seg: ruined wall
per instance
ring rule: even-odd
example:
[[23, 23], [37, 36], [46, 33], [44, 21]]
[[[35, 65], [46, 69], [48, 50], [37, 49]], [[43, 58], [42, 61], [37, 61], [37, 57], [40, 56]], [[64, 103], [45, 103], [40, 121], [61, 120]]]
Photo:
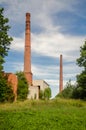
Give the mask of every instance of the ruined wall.
[[17, 99], [17, 90], [18, 84], [18, 80], [16, 75], [12, 73], [5, 73], [4, 76], [6, 76], [9, 84], [11, 84], [15, 98], [14, 101], [18, 100]]

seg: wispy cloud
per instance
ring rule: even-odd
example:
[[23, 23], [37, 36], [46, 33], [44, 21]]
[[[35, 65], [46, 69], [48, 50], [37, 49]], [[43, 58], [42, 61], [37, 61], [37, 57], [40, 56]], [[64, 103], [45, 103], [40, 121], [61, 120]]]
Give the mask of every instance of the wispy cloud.
[[[82, 44], [83, 42], [84, 44], [85, 36], [78, 36], [64, 35], [58, 32], [53, 32], [49, 34], [45, 33], [37, 34], [33, 34], [32, 32], [32, 36], [31, 40], [32, 38], [31, 44], [32, 42], [32, 52], [39, 53], [37, 54], [46, 56], [55, 57], [59, 57], [60, 54], [63, 54], [64, 55], [64, 59], [70, 61], [74, 61], [72, 60], [76, 61], [75, 60], [79, 54], [80, 47]], [[24, 46], [25, 42], [24, 37], [19, 38], [15, 38], [14, 36], [14, 41], [12, 42], [11, 49], [15, 50], [16, 51], [24, 51]], [[74, 54], [75, 52], [76, 54], [76, 55]]]

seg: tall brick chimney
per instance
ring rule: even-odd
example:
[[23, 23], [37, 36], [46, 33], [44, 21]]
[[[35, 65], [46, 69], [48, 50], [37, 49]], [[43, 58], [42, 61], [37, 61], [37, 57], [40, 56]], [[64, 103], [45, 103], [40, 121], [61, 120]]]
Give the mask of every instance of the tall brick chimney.
[[60, 73], [59, 86], [59, 91], [61, 92], [63, 89], [63, 66], [62, 59], [62, 55], [60, 55]]
[[26, 13], [26, 23], [25, 36], [25, 46], [24, 59], [24, 72], [29, 85], [32, 85], [32, 79], [31, 66], [31, 44], [30, 31], [30, 13]]

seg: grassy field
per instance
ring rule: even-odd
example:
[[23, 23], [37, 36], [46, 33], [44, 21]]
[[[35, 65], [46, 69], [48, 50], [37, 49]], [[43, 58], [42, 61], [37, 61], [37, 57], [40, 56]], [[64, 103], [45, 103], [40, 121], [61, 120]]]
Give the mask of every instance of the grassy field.
[[0, 130], [86, 130], [86, 102], [85, 102], [78, 100], [67, 100], [55, 99], [57, 100], [45, 101], [31, 101], [17, 102], [10, 104], [11, 103], [0, 104]]

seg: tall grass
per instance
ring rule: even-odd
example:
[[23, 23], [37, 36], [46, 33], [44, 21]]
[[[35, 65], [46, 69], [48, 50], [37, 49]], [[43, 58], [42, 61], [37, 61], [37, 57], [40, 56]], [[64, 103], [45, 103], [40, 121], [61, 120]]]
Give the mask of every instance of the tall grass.
[[37, 101], [33, 100], [29, 101], [28, 100], [23, 102], [17, 102], [9, 104], [10, 103], [0, 104], [0, 130], [86, 130], [86, 102], [78, 100], [71, 100], [55, 99], [57, 100], [43, 101]]

